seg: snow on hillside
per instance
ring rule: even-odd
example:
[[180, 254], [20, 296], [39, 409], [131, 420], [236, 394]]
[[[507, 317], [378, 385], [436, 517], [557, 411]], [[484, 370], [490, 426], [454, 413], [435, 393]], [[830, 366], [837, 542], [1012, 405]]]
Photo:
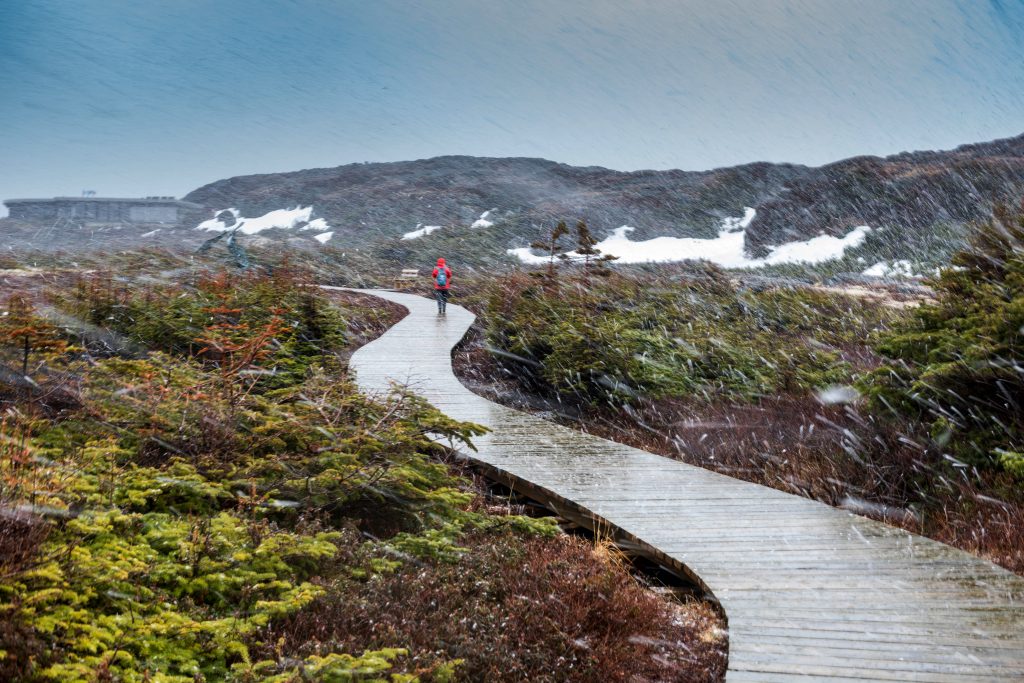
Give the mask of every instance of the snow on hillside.
[[[294, 229], [301, 226], [301, 230], [310, 230], [323, 231], [331, 228], [323, 218], [312, 219], [313, 206], [303, 207], [299, 206], [293, 209], [279, 209], [254, 218], [242, 217], [238, 209], [230, 208], [217, 212], [217, 217], [205, 221], [196, 226], [196, 229], [221, 232], [228, 231], [237, 231], [244, 234], [256, 234], [263, 231], [273, 229]], [[230, 225], [218, 217], [228, 212], [233, 218], [234, 222]], [[330, 238], [320, 239], [322, 235], [315, 236], [319, 241], [324, 242]]]
[[480, 216], [475, 222], [471, 224], [470, 228], [485, 228], [490, 227], [494, 225], [493, 221], [488, 220], [488, 218], [494, 209], [483, 212]]
[[[726, 268], [754, 268], [787, 263], [799, 263], [818, 264], [841, 257], [846, 250], [861, 245], [871, 228], [867, 226], [856, 227], [843, 237], [821, 235], [802, 241], [787, 243], [771, 248], [768, 257], [757, 259], [749, 258], [745, 252], [746, 230], [757, 213], [747, 206], [743, 218], [725, 218], [717, 237], [711, 239], [693, 238], [658, 237], [642, 241], [632, 241], [627, 234], [635, 229], [626, 225], [618, 228], [607, 238], [596, 245], [602, 254], [617, 256], [619, 263], [652, 263], [704, 259]], [[508, 249], [509, 254], [528, 264], [537, 265], [548, 263], [549, 257], [534, 255], [529, 248]], [[581, 257], [573, 251], [567, 255], [573, 259]]]
[[318, 218], [311, 221], [305, 226], [300, 229], [303, 231], [321, 231], [330, 229], [330, 227], [325, 219], [321, 218]]
[[904, 277], [914, 277], [917, 275], [912, 264], [909, 260], [897, 260], [890, 262], [881, 261], [868, 268], [863, 271], [864, 275], [883, 278]]
[[403, 240], [411, 240], [428, 235], [440, 229], [444, 226], [436, 225], [428, 225], [424, 226], [418, 223], [416, 229], [410, 232], [403, 234], [401, 238]]
[[[411, 240], [426, 236], [444, 227], [440, 225], [425, 225], [418, 223], [415, 230], [403, 234], [400, 240]], [[470, 226], [472, 229], [493, 227], [494, 222], [489, 219], [491, 213], [497, 209], [492, 209], [483, 212]]]

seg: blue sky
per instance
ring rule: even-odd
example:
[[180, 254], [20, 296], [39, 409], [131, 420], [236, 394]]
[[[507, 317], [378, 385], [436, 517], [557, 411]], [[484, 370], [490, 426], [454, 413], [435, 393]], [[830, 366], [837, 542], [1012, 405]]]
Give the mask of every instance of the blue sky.
[[232, 175], [453, 154], [536, 157], [622, 169], [665, 168], [703, 169], [758, 160], [820, 164], [857, 154], [940, 148], [1024, 133], [1024, 0], [557, 0], [260, 0], [0, 0], [0, 198], [76, 194], [87, 188], [103, 195], [183, 194], [201, 184]]

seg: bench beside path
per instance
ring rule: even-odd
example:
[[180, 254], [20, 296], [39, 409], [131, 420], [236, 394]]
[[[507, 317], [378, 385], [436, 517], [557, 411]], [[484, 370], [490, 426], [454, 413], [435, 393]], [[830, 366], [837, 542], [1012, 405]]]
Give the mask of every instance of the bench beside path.
[[685, 572], [721, 603], [729, 625], [728, 682], [892, 681], [949, 682], [1024, 681], [1024, 579], [966, 552], [821, 503], [740, 480], [577, 431], [489, 401], [465, 388], [452, 372], [451, 353], [476, 318], [464, 308], [449, 304], [446, 317], [438, 316], [434, 302], [415, 295], [379, 290], [351, 290], [401, 304], [410, 313], [381, 337], [356, 351], [349, 362], [362, 392], [385, 394], [393, 382], [405, 384], [452, 418], [486, 425], [492, 432], [473, 441], [478, 450], [460, 453], [515, 489], [542, 498], [568, 518], [579, 517], [632, 542], [668, 565]]

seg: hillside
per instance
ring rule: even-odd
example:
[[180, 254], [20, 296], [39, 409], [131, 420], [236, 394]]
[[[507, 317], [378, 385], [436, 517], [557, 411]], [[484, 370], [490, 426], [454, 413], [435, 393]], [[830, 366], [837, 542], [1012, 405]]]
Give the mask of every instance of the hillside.
[[244, 215], [255, 216], [288, 206], [310, 205], [337, 230], [336, 238], [349, 237], [361, 243], [403, 235], [419, 225], [470, 226], [486, 211], [490, 222], [506, 224], [512, 237], [531, 238], [533, 225], [543, 226], [566, 217], [585, 217], [599, 233], [627, 224], [638, 227], [638, 236], [701, 234], [709, 237], [722, 219], [742, 211], [744, 205], [756, 205], [774, 196], [785, 183], [807, 173], [799, 166], [758, 164], [705, 172], [665, 171], [622, 172], [598, 167], [575, 167], [541, 159], [450, 156], [416, 161], [358, 164], [286, 173], [237, 177], [207, 185], [189, 194], [186, 199], [214, 208], [238, 207]]
[[710, 237], [724, 217], [741, 215], [746, 205], [758, 212], [747, 233], [749, 246], [755, 251], [767, 245], [811, 237], [822, 231], [840, 235], [859, 224], [924, 231], [941, 222], [963, 223], [984, 217], [992, 203], [1015, 198], [1024, 188], [1024, 135], [1015, 138], [965, 146], [952, 151], [904, 153], [888, 157], [858, 157], [817, 168], [785, 164], [757, 163], [702, 172], [672, 170], [623, 172], [597, 167], [575, 167], [539, 159], [450, 156], [409, 162], [353, 164], [333, 168], [237, 177], [213, 183], [191, 192], [184, 199], [214, 208], [238, 207], [244, 215], [258, 215], [288, 206], [310, 205], [336, 229], [336, 238], [349, 237], [363, 243], [410, 232], [417, 225], [470, 225], [486, 210], [491, 221], [506, 221], [512, 238], [532, 239], [531, 225], [546, 225], [561, 218], [584, 217], [599, 234], [627, 224], [636, 227], [635, 240], [663, 235]]
[[811, 236], [822, 230], [832, 234], [840, 234], [859, 224], [897, 229], [910, 238], [927, 234], [940, 225], [960, 225], [988, 218], [993, 202], [1018, 202], [1024, 190], [1024, 139], [1023, 135], [1014, 138], [963, 146], [949, 152], [923, 152], [905, 153], [884, 158], [866, 156], [849, 159], [815, 169], [796, 180], [788, 182], [778, 195], [756, 206], [758, 214], [748, 230], [748, 245], [756, 253], [768, 245]]
[[[525, 247], [558, 220], [585, 219], [596, 236], [636, 242], [660, 238], [689, 240], [672, 243], [669, 256], [660, 242], [638, 252], [657, 253], [665, 260], [704, 257], [722, 248], [719, 239], [728, 231], [731, 260], [719, 259], [720, 266], [768, 265], [801, 260], [792, 253], [847, 254], [832, 270], [860, 272], [910, 258], [919, 269], [945, 262], [952, 250], [961, 244], [966, 225], [987, 217], [996, 202], [1016, 202], [1024, 193], [1024, 135], [1015, 138], [963, 146], [951, 151], [904, 153], [887, 157], [856, 157], [817, 168], [763, 162], [699, 172], [677, 170], [624, 172], [598, 167], [576, 167], [542, 159], [454, 156], [390, 163], [367, 163], [225, 179], [200, 187], [183, 198], [209, 208], [211, 217], [198, 232], [193, 225], [113, 229], [100, 226], [35, 226], [0, 220], [9, 248], [64, 249], [130, 248], [141, 245], [195, 248], [210, 236], [236, 228], [244, 246], [272, 246], [285, 242], [290, 248], [317, 250], [324, 244], [346, 251], [360, 250], [394, 262], [415, 263], [442, 252], [465, 264], [513, 263], [507, 250]], [[810, 240], [825, 234], [839, 240], [864, 225], [863, 238], [832, 243], [827, 250], [812, 242], [786, 256], [772, 253], [772, 247]]]

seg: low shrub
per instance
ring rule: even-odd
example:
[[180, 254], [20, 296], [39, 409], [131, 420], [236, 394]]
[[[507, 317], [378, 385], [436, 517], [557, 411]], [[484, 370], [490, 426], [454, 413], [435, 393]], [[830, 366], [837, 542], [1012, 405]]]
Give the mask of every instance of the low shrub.
[[341, 579], [307, 609], [277, 621], [261, 633], [261, 656], [283, 663], [314, 656], [341, 646], [345, 651], [377, 650], [402, 644], [410, 653], [396, 663], [399, 670], [419, 675], [422, 680], [499, 681], [596, 681], [659, 680], [717, 681], [725, 672], [724, 634], [717, 629], [715, 616], [701, 602], [680, 606], [658, 599], [587, 542], [573, 537], [536, 538], [525, 541], [507, 532], [499, 536], [477, 533], [461, 538], [462, 554], [457, 564], [435, 558], [419, 564], [406, 564], [368, 580]]
[[999, 207], [991, 221], [978, 227], [969, 239], [969, 247], [955, 255], [951, 266], [932, 281], [936, 302], [920, 307], [905, 323], [878, 337], [876, 348], [889, 361], [863, 382], [876, 407], [897, 416], [925, 422], [937, 447], [963, 462], [985, 468], [1002, 468], [1024, 477], [1024, 363], [1024, 209], [1016, 213]]
[[804, 391], [850, 380], [851, 370], [841, 348], [885, 316], [875, 305], [810, 290], [782, 289], [735, 291], [722, 273], [711, 279], [701, 272], [702, 278], [666, 284], [649, 279], [615, 276], [588, 282], [567, 278], [546, 282], [524, 276], [511, 276], [493, 287], [486, 312], [488, 340], [505, 365], [513, 366], [534, 389], [592, 403], [620, 404], [694, 394], [748, 400], [785, 391]]

